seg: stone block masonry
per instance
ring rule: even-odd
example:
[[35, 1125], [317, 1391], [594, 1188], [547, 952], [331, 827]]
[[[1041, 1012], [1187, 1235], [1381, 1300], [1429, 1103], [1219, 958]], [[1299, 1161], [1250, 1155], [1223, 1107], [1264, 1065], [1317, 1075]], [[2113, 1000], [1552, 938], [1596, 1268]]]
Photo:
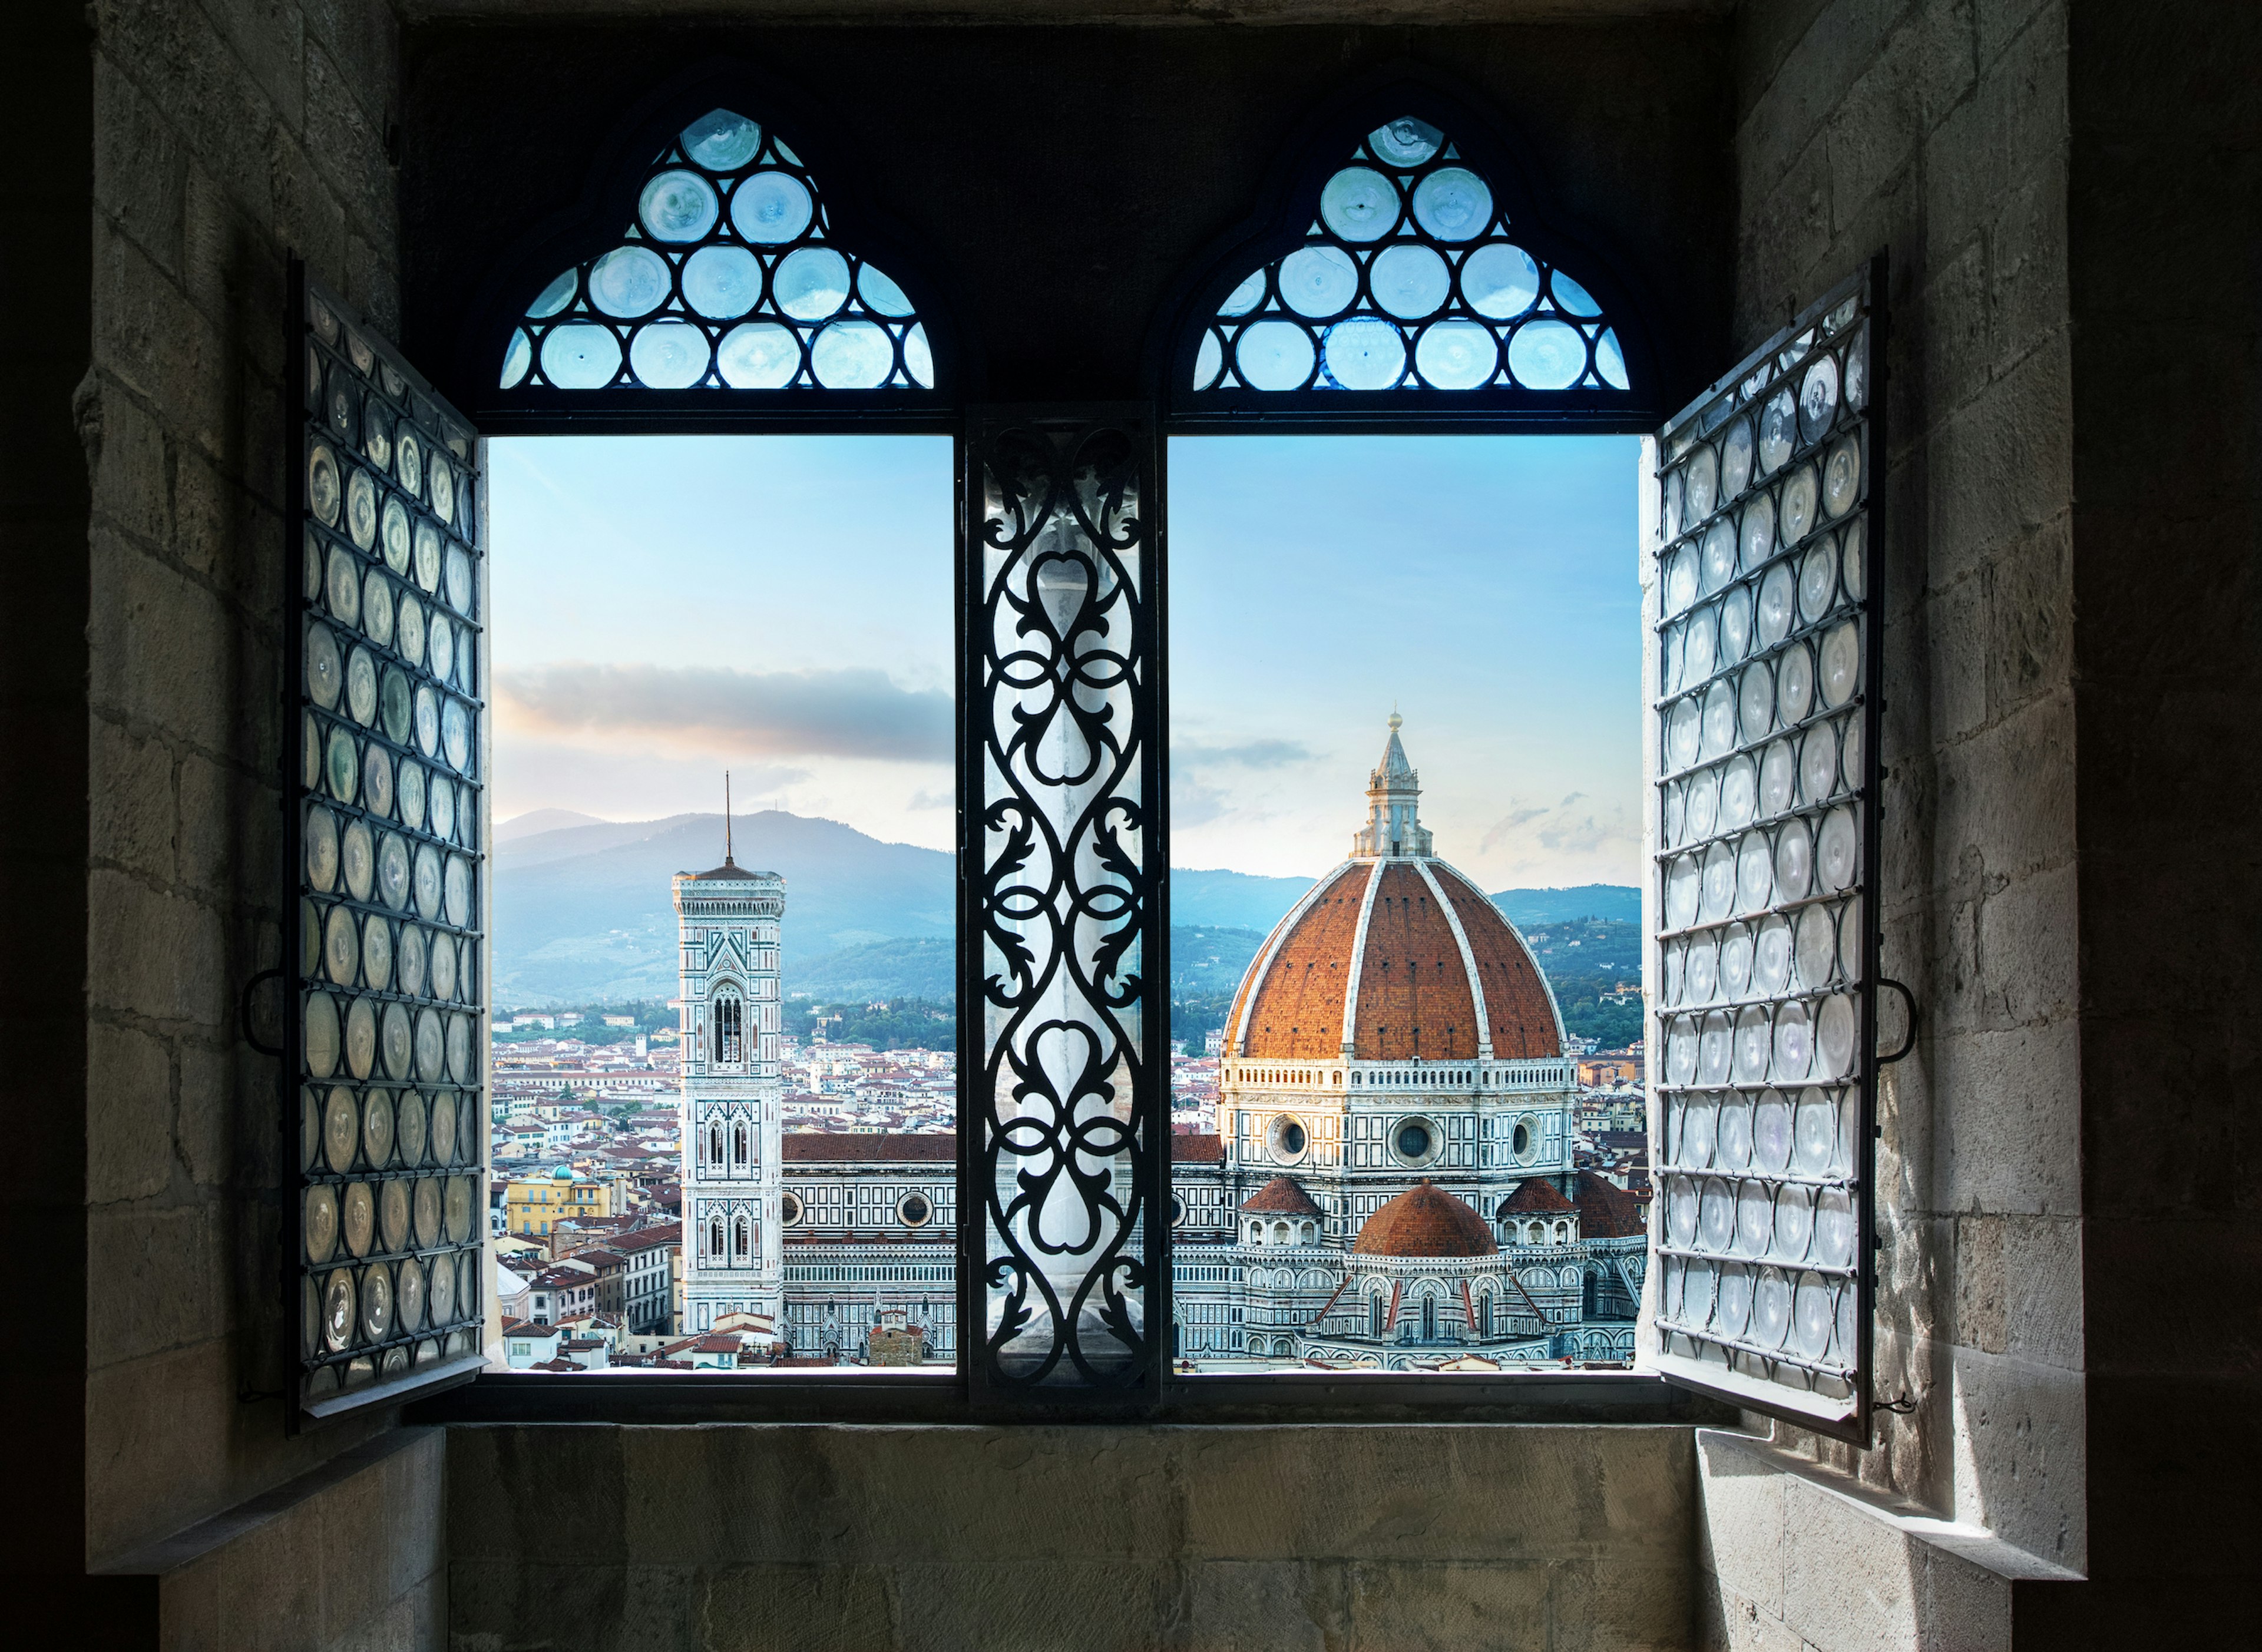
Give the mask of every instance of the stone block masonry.
[[272, 1063], [245, 1050], [234, 1027], [242, 986], [279, 954], [280, 569], [286, 487], [283, 413], [286, 259], [294, 251], [386, 328], [397, 319], [398, 210], [383, 134], [397, 110], [398, 16], [388, 0], [101, 0], [90, 8], [94, 102], [91, 361], [74, 402], [92, 490], [88, 535], [87, 1141], [86, 1550], [97, 1562], [259, 1493], [353, 1445], [381, 1419], [286, 1440], [277, 1398], [237, 1400], [285, 1388], [277, 1249], [294, 1225], [282, 1210], [282, 1105]]

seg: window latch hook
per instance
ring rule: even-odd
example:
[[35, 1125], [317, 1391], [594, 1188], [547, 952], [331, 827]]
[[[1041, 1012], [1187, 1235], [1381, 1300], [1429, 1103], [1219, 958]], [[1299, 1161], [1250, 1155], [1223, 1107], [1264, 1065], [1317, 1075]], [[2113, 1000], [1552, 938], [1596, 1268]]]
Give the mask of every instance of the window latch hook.
[[261, 983], [270, 979], [280, 980], [285, 973], [278, 966], [263, 970], [254, 974], [245, 984], [239, 1004], [240, 1027], [244, 1041], [259, 1053], [279, 1059], [285, 1053], [283, 1048], [264, 1044], [256, 1035], [253, 1021], [253, 1001], [255, 993]]
[[1919, 1397], [1905, 1384], [1898, 1397], [1891, 1402], [1872, 1399], [1872, 1408], [1877, 1411], [1899, 1415], [1913, 1414], [1918, 1408]]
[[1890, 978], [1879, 977], [1878, 987], [1896, 991], [1901, 997], [1905, 1008], [1907, 1025], [1905, 1035], [1898, 1048], [1887, 1054], [1880, 1054], [1877, 1059], [1880, 1066], [1895, 1063], [1907, 1056], [1913, 1049], [1918, 1035], [1919, 1013], [1913, 992], [1904, 984]]

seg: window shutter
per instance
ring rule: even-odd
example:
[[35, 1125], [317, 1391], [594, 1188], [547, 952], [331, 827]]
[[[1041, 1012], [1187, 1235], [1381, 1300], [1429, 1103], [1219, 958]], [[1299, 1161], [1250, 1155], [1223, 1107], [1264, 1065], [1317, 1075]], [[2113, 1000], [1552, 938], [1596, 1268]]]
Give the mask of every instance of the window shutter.
[[1869, 1437], [1877, 971], [1881, 528], [1883, 257], [1749, 357], [1659, 433], [1649, 508], [1653, 815], [1653, 1251], [1645, 1361], [1673, 1381], [1862, 1445]]
[[962, 1220], [962, 1260], [969, 1390], [981, 1404], [1156, 1397], [1164, 1364], [1156, 1339], [1167, 1323], [1169, 1125], [1163, 1011], [1153, 997], [1167, 978], [1163, 893], [1161, 506], [1155, 429], [1146, 410], [980, 411], [969, 421], [962, 556], [961, 1027], [969, 1030], [960, 1146], [971, 1203]]
[[468, 1375], [484, 1361], [486, 1067], [483, 769], [488, 748], [484, 702], [482, 480], [477, 433], [347, 305], [313, 283], [293, 261], [292, 392], [300, 450], [292, 468], [296, 543], [286, 557], [285, 667], [293, 706], [285, 740], [288, 900], [284, 969], [295, 991], [284, 1059], [295, 1081], [297, 1205], [288, 1273], [289, 1318], [298, 1326], [297, 1418], [321, 1417]]

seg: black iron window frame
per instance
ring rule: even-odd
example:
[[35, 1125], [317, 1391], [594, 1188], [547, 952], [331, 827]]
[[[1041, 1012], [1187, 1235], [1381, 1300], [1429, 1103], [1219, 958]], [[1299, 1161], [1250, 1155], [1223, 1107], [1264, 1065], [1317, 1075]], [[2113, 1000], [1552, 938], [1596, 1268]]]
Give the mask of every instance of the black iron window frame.
[[[292, 1430], [469, 1380], [485, 1362], [486, 1023], [485, 473], [475, 430], [350, 306], [291, 261], [285, 427], [292, 431], [283, 578], [282, 1067], [292, 1194], [281, 1261], [292, 1358], [285, 1413]], [[395, 960], [446, 945], [456, 993], [421, 968], [413, 986]], [[354, 1010], [370, 1010], [371, 1065], [353, 1072]], [[407, 804], [411, 774], [420, 799], [448, 787], [450, 832], [438, 829], [438, 810]], [[374, 853], [367, 890], [352, 888], [355, 833]], [[369, 669], [369, 708], [353, 709], [355, 665]], [[448, 712], [463, 719], [465, 751], [445, 749]], [[453, 1124], [444, 1147], [432, 1131], [443, 1095]], [[385, 850], [398, 851], [400, 888], [385, 894]], [[439, 628], [448, 628], [448, 672], [442, 672]], [[420, 643], [405, 636], [414, 611]]]
[[[1770, 643], [1754, 629], [1744, 651], [1720, 650], [1705, 672], [1658, 686], [1652, 702], [1654, 851], [1648, 873], [1653, 967], [1650, 1154], [1656, 1189], [1640, 1316], [1659, 1371], [1672, 1383], [1866, 1449], [1874, 1426], [1877, 1095], [1877, 1000], [1882, 985], [1883, 680], [1889, 254], [1882, 249], [1665, 422], [1656, 443], [1654, 521], [1645, 525], [1645, 555], [1655, 557], [1656, 618], [1645, 656], [1663, 669], [1675, 647], [1672, 635], [1745, 590], [1759, 611], [1768, 578], [1784, 573], [1792, 604], [1783, 632]], [[1673, 1001], [1663, 959], [1674, 941], [1819, 913], [1832, 923], [1833, 966], [1823, 980], [1803, 980], [1804, 939], [1781, 989], [1691, 1003]], [[1812, 888], [1785, 894], [1772, 848], [1765, 900], [1675, 919], [1668, 894], [1674, 869], [1730, 848], [1740, 876], [1743, 844], [1824, 820], [1826, 811], [1849, 814], [1858, 835], [1851, 880], [1833, 889], [1820, 873], [1822, 832], [1814, 835]], [[1747, 1016], [1818, 1006], [1810, 1025], [1818, 1063], [1831, 999], [1852, 1002], [1852, 1072], [1782, 1079], [1782, 1032], [1754, 1075], [1733, 1049], [1726, 1074], [1675, 1076], [1675, 1026], [1733, 1015], [1739, 1040]], [[1671, 788], [1728, 767], [1797, 741], [1794, 794], [1772, 811], [1760, 793], [1754, 818], [1666, 837]], [[1720, 1167], [1709, 1146], [1699, 1166], [1685, 1161], [1682, 1122], [1690, 1108], [1725, 1095], [1756, 1114], [1770, 1095], [1785, 1112], [1784, 1166]], [[1790, 649], [1826, 675], [1832, 632], [1857, 636], [1851, 708], [1814, 684], [1812, 711], [1785, 721], [1774, 649]], [[1726, 685], [1734, 731], [1725, 747], [1675, 763], [1665, 722]], [[1846, 1084], [1850, 1095], [1830, 1102], [1839, 1138], [1821, 1167], [1798, 1167], [1790, 1133], [1811, 1094]], [[1743, 1327], [1759, 1315], [1754, 1282], [1738, 1329], [1689, 1330], [1725, 1321], [1729, 1272], [1780, 1285], [1785, 1326], [1770, 1339]], [[1737, 488], [1720, 484], [1704, 509], [1678, 494], [1698, 455], [1725, 454], [1739, 435], [1751, 459]], [[1730, 1242], [1675, 1239], [1674, 1206], [1685, 1198], [1692, 1228], [1718, 1186], [1731, 1189]], [[1795, 1348], [1797, 1303], [1816, 1279], [1833, 1294], [1826, 1354]], [[1851, 1203], [1851, 1253], [1842, 1265], [1818, 1260], [1823, 1198], [1835, 1193]], [[1829, 506], [1831, 462], [1843, 448], [1858, 457], [1856, 492], [1843, 507]], [[1830, 784], [1812, 797], [1805, 752], [1816, 730], [1831, 730]], [[1771, 691], [1759, 733], [1747, 727], [1739, 687], [1764, 666]], [[1751, 1189], [1767, 1188], [1771, 1240], [1747, 1245], [1743, 1206]], [[1729, 576], [1716, 585], [1697, 570], [1719, 525], [1727, 523]], [[1782, 1199], [1805, 1210], [1806, 1245], [1783, 1261]], [[1681, 1311], [1683, 1280], [1706, 1269], [1707, 1310], [1693, 1320]], [[1808, 521], [1794, 533], [1777, 507], [1804, 476]], [[1756, 557], [1744, 528], [1756, 504], [1767, 505], [1770, 546]], [[1827, 550], [1828, 587], [1810, 613], [1805, 575]], [[1667, 570], [1679, 558], [1690, 569], [1691, 600], [1675, 607]], [[1859, 772], [1848, 772], [1837, 729], [1858, 722]], [[1813, 418], [1805, 392], [1826, 376], [1828, 404]], [[1764, 448], [1788, 407], [1782, 456], [1769, 461]], [[1798, 1383], [1818, 1394], [1824, 1381], [1846, 1387], [1843, 1397], [1802, 1400]], [[1848, 911], [1858, 923], [1855, 966], [1844, 964]], [[1717, 1379], [1696, 1356], [1709, 1345], [1723, 1357]], [[1857, 397], [1848, 378], [1855, 363], [1867, 381]], [[1848, 542], [1858, 529], [1858, 574]]]

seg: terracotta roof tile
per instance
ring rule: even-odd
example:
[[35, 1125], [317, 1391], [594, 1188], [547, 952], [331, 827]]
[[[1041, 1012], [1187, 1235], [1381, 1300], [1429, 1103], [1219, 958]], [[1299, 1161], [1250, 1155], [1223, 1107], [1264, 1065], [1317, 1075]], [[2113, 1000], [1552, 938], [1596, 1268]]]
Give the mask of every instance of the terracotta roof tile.
[[1522, 1182], [1511, 1196], [1500, 1208], [1514, 1215], [1552, 1215], [1569, 1212], [1577, 1208], [1545, 1179], [1534, 1177]]
[[955, 1161], [957, 1147], [954, 1133], [900, 1132], [854, 1134], [818, 1131], [792, 1131], [782, 1134], [783, 1159], [788, 1161], [840, 1162], [906, 1161], [942, 1162]]
[[1340, 1057], [1341, 1024], [1349, 964], [1371, 865], [1348, 862], [1324, 881], [1319, 896], [1283, 938], [1259, 984], [1245, 978], [1227, 1024], [1228, 1040], [1238, 1031], [1243, 1003], [1254, 987], [1257, 1000], [1250, 1022], [1247, 1054], [1254, 1059], [1327, 1059]]
[[1171, 1139], [1171, 1157], [1174, 1162], [1220, 1164], [1223, 1158], [1221, 1136], [1213, 1133], [1187, 1132], [1183, 1134], [1174, 1133]]
[[1417, 870], [1407, 865], [1387, 865], [1370, 918], [1360, 973], [1355, 1054], [1361, 1059], [1473, 1059], [1478, 1054], [1476, 1016], [1466, 966], [1450, 922]]
[[1576, 1207], [1580, 1213], [1582, 1239], [1639, 1237], [1644, 1233], [1645, 1225], [1640, 1204], [1631, 1193], [1589, 1170], [1578, 1172]]
[[1323, 1217], [1325, 1214], [1295, 1178], [1284, 1174], [1274, 1177], [1243, 1203], [1239, 1209], [1244, 1212], [1276, 1213], [1302, 1217]]
[[1464, 1202], [1437, 1188], [1425, 1177], [1413, 1188], [1387, 1202], [1365, 1221], [1352, 1247], [1354, 1253], [1411, 1257], [1465, 1257], [1496, 1254], [1498, 1246], [1482, 1218]]
[[1554, 1007], [1541, 970], [1515, 929], [1487, 897], [1444, 864], [1433, 862], [1432, 870], [1462, 919], [1483, 988], [1495, 1057], [1502, 1059], [1558, 1058], [1563, 1053]]

